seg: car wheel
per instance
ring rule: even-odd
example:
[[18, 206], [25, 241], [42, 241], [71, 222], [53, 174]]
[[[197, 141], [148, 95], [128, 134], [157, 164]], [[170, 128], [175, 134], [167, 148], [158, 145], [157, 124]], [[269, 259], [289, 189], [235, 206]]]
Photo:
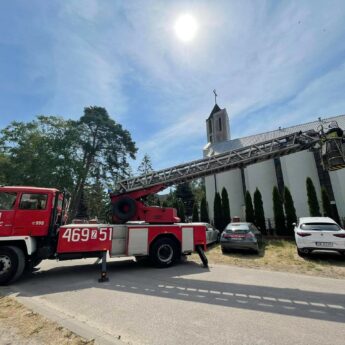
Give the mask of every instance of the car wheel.
[[222, 247], [221, 250], [223, 254], [226, 254], [230, 252], [226, 249]]
[[300, 257], [306, 257], [310, 254], [310, 250], [306, 249], [301, 249], [297, 248], [297, 252]]

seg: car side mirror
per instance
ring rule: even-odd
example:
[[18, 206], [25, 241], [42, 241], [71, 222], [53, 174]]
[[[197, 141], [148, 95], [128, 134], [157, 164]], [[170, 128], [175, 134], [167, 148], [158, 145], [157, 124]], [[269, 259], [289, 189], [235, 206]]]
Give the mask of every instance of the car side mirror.
[[296, 223], [292, 223], [293, 226], [296, 226]]

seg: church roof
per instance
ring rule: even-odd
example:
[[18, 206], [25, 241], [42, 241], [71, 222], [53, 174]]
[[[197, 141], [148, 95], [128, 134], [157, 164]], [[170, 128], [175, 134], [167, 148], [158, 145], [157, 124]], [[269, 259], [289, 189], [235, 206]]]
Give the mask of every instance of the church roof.
[[280, 128], [277, 130], [267, 132], [244, 137], [216, 143], [212, 144], [208, 143], [204, 148], [204, 155], [207, 156], [221, 153], [260, 143], [261, 142], [269, 140], [288, 134], [301, 131], [315, 130], [318, 131], [319, 124], [324, 124], [324, 128], [326, 129], [328, 124], [332, 121], [337, 121], [338, 125], [343, 129], [345, 129], [345, 115], [336, 116], [327, 118], [323, 118], [321, 123], [319, 120], [285, 128]]
[[216, 103], [212, 110], [209, 116], [209, 118], [211, 118], [213, 114], [217, 113], [217, 112], [221, 111], [221, 109]]

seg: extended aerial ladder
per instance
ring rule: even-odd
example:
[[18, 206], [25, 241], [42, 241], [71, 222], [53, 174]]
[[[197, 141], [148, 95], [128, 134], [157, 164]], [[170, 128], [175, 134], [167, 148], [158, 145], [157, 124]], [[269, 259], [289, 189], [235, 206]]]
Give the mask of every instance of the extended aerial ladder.
[[113, 221], [118, 223], [134, 220], [141, 220], [150, 223], [173, 223], [178, 220], [175, 209], [146, 206], [141, 199], [147, 196], [159, 192], [170, 186], [190, 181], [194, 179], [242, 167], [270, 159], [302, 151], [308, 149], [319, 150], [324, 168], [328, 170], [336, 170], [345, 167], [345, 144], [342, 130], [335, 135], [328, 135], [322, 131], [318, 132], [314, 130], [296, 132], [244, 147], [224, 153], [178, 165], [170, 168], [151, 172], [143, 175], [122, 180], [117, 183], [115, 190], [110, 196], [113, 204]]

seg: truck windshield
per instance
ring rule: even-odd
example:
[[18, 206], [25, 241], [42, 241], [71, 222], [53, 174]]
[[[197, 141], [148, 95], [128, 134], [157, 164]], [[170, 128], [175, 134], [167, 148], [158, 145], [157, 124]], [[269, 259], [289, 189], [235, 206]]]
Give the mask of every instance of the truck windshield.
[[16, 202], [17, 193], [13, 192], [0, 192], [0, 210], [10, 210], [14, 208], [15, 200]]

